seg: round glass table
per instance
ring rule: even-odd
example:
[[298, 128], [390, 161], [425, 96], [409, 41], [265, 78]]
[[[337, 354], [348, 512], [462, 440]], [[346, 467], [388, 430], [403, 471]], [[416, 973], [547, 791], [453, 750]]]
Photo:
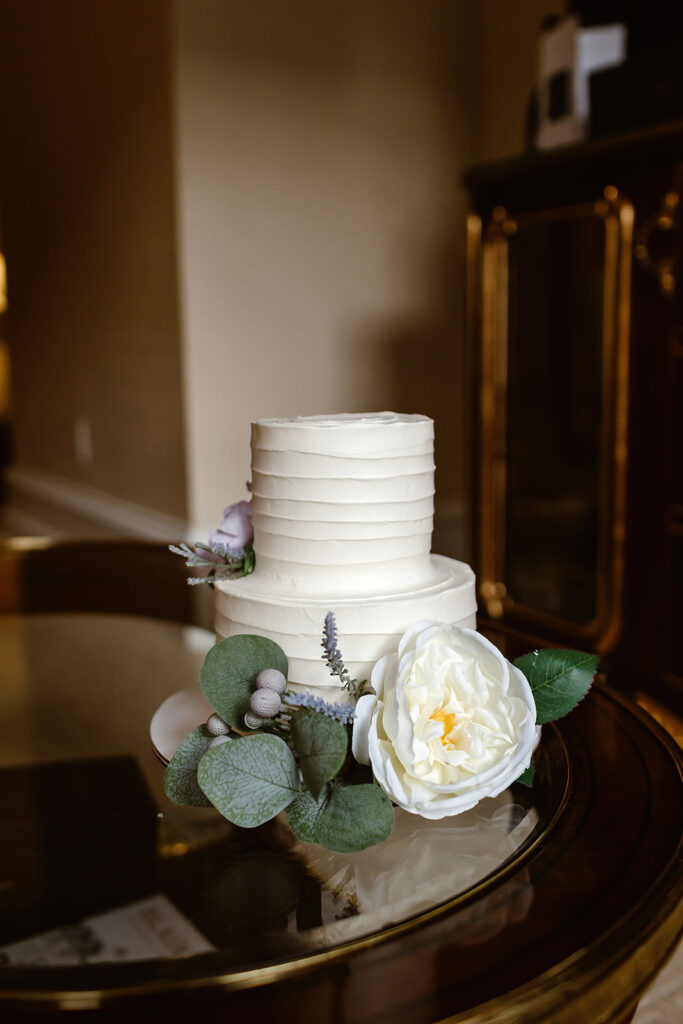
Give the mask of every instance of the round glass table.
[[157, 707], [175, 692], [197, 686], [199, 667], [214, 638], [205, 630], [150, 618], [117, 614], [43, 613], [0, 617], [2, 676], [0, 728], [2, 859], [0, 878], [0, 1017], [40, 1019], [69, 1012], [69, 1018], [173, 1020], [204, 1012], [271, 1014], [280, 1021], [317, 1022], [616, 1022], [629, 1020], [640, 995], [676, 945], [683, 923], [682, 827], [683, 793], [680, 752], [670, 737], [636, 706], [601, 685], [567, 719], [543, 729], [533, 789], [519, 785], [459, 817], [430, 823], [398, 812], [390, 839], [355, 856], [337, 854], [294, 841], [284, 818], [254, 830], [239, 830], [211, 810], [173, 806], [163, 794], [163, 768], [150, 740], [149, 723]]

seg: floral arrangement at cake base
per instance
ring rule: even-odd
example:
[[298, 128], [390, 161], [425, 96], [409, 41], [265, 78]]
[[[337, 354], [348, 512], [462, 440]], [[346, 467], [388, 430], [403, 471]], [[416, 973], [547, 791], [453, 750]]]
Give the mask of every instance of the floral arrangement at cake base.
[[254, 828], [284, 812], [296, 838], [349, 854], [381, 842], [392, 832], [395, 805], [424, 818], [437, 819], [458, 814], [520, 782], [529, 786], [533, 776], [532, 758], [543, 724], [565, 716], [588, 693], [597, 669], [597, 656], [568, 650], [539, 650], [510, 663], [484, 636], [474, 630], [433, 622], [416, 622], [403, 635], [396, 651], [378, 659], [368, 683], [351, 679], [343, 663], [333, 612], [328, 612], [323, 629], [323, 659], [350, 699], [337, 704], [288, 687], [288, 662], [285, 652], [268, 637], [248, 634], [231, 636], [211, 648], [200, 672], [200, 685], [214, 713], [185, 739], [169, 762], [164, 778], [165, 793], [173, 802], [214, 808], [238, 827]]

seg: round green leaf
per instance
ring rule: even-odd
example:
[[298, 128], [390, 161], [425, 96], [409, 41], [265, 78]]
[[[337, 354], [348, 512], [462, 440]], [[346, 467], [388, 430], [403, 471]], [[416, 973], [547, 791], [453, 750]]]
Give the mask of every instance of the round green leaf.
[[222, 718], [234, 728], [244, 728], [244, 715], [249, 709], [249, 698], [254, 688], [256, 675], [265, 668], [277, 668], [287, 679], [288, 671], [287, 658], [278, 644], [263, 636], [241, 634], [229, 637], [218, 643], [208, 652], [200, 673], [200, 686], [209, 704]]
[[209, 807], [211, 803], [198, 785], [197, 774], [199, 762], [208, 749], [212, 736], [205, 725], [201, 725], [192, 731], [183, 741], [169, 762], [163, 778], [164, 789], [169, 799], [173, 802], [192, 806]]
[[360, 784], [349, 786], [340, 786], [335, 789], [328, 804], [316, 819], [315, 834], [319, 843], [329, 849], [337, 852], [352, 853], [381, 842], [391, 834], [394, 822], [393, 808], [390, 800], [378, 786], [373, 784]]
[[317, 800], [306, 790], [302, 791], [287, 808], [287, 816], [289, 824], [295, 836], [302, 842], [319, 843], [316, 831], [316, 823], [329, 798], [329, 787], [324, 787]]
[[526, 676], [532, 690], [536, 707], [538, 724], [554, 721], [569, 713], [583, 698], [591, 687], [599, 662], [599, 656], [572, 650], [554, 649], [544, 649], [524, 655], [513, 663]]
[[346, 728], [339, 722], [309, 708], [303, 708], [293, 713], [291, 723], [291, 733], [304, 781], [311, 792], [314, 799], [317, 799], [326, 782], [333, 778], [341, 768], [346, 757], [348, 745], [348, 734]]
[[198, 771], [199, 786], [220, 813], [236, 825], [248, 828], [260, 825], [271, 819], [291, 803], [300, 791], [299, 775], [294, 756], [284, 740], [273, 735], [257, 734], [212, 748], [201, 760]]
[[532, 788], [533, 786], [535, 771], [532, 763], [517, 779], [516, 782], [528, 788]]

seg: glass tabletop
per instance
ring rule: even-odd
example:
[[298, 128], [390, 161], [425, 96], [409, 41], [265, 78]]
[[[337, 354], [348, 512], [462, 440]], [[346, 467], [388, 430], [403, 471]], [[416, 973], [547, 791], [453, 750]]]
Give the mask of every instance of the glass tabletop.
[[[45, 614], [0, 619], [5, 712], [0, 721], [4, 807], [20, 874], [4, 883], [9, 912], [0, 917], [0, 949], [5, 965], [47, 966], [163, 958], [225, 950], [229, 967], [257, 964], [276, 956], [324, 948], [381, 930], [464, 894], [509, 863], [542, 832], [558, 803], [536, 807], [528, 790], [518, 786], [458, 817], [431, 822], [395, 809], [395, 828], [386, 842], [355, 855], [344, 855], [295, 841], [283, 817], [257, 830], [238, 829], [212, 810], [175, 806], [164, 796], [163, 768], [150, 742], [149, 723], [158, 705], [178, 688], [197, 683], [199, 667], [214, 638], [205, 630], [133, 616]], [[157, 931], [169, 931], [165, 945], [158, 933], [130, 943], [124, 930], [139, 927], [139, 916], [158, 916]]]
[[[16, 1010], [39, 1003], [88, 1009], [115, 1005], [113, 1020], [135, 999], [168, 1016], [214, 1007], [217, 998], [233, 1011], [274, 1011], [285, 999], [290, 1020], [378, 1019], [405, 1020], [439, 1020], [456, 1011], [467, 1021], [554, 1020], [566, 997], [594, 1000], [604, 974], [627, 971], [619, 983], [629, 998], [659, 966], [683, 927], [681, 857], [683, 802], [680, 752], [645, 714], [601, 686], [566, 720], [543, 729], [532, 789], [518, 785], [458, 817], [431, 822], [396, 811], [395, 828], [386, 842], [355, 855], [338, 854], [295, 841], [283, 816], [257, 829], [237, 829], [213, 810], [172, 805], [163, 793], [163, 767], [150, 740], [150, 721], [161, 704], [178, 691], [198, 686], [199, 669], [214, 637], [208, 631], [167, 621], [121, 614], [41, 613], [0, 617], [0, 820], [4, 823], [0, 883], [0, 1001]], [[337, 1019], [334, 1008], [350, 985], [363, 1003]]]

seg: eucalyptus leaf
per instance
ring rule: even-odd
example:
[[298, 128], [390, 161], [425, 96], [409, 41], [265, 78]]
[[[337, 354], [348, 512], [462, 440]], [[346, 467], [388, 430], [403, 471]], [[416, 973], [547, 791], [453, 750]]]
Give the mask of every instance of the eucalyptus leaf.
[[546, 649], [527, 654], [517, 659], [514, 664], [527, 678], [532, 690], [536, 707], [538, 724], [554, 721], [569, 713], [586, 695], [593, 681], [599, 662], [598, 656], [571, 650], [553, 649]]
[[304, 780], [314, 799], [317, 799], [326, 782], [333, 778], [341, 768], [346, 757], [348, 745], [348, 732], [342, 724], [310, 708], [303, 708], [293, 713], [291, 723], [291, 734]]
[[316, 819], [315, 830], [317, 841], [328, 849], [344, 853], [354, 853], [381, 842], [388, 837], [392, 830], [394, 822], [393, 806], [384, 792], [375, 784], [362, 784], [335, 787], [329, 802]]
[[528, 788], [532, 788], [535, 774], [534, 766], [530, 765], [518, 778], [516, 782]]
[[198, 784], [197, 773], [199, 762], [207, 751], [213, 737], [205, 725], [201, 725], [192, 731], [182, 742], [168, 764], [163, 779], [164, 789], [169, 799], [175, 803], [203, 807], [210, 807], [211, 803]]
[[255, 635], [242, 634], [229, 637], [218, 643], [208, 652], [200, 673], [201, 688], [209, 704], [225, 721], [235, 728], [244, 728], [244, 716], [250, 708], [249, 699], [254, 688], [256, 675], [265, 668], [277, 668], [287, 679], [288, 671], [288, 661], [282, 649], [270, 639]]
[[325, 786], [316, 801], [309, 791], [305, 790], [298, 795], [287, 808], [287, 817], [291, 828], [295, 836], [302, 841], [312, 843], [319, 843], [316, 831], [317, 821], [329, 798], [329, 787]]
[[248, 828], [257, 826], [271, 819], [291, 803], [300, 791], [299, 775], [294, 756], [285, 741], [275, 735], [257, 734], [214, 747], [202, 758], [198, 771], [199, 786], [220, 813], [236, 825]]

